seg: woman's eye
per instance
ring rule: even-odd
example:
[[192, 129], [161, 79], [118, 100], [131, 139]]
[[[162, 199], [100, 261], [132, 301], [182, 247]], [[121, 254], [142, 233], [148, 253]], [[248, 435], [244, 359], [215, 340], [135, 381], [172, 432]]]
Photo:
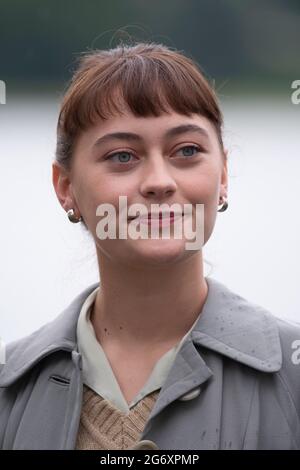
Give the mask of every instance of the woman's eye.
[[184, 156], [185, 157], [190, 157], [194, 156], [194, 153], [191, 153], [191, 150], [196, 150], [196, 153], [199, 153], [202, 149], [200, 147], [193, 145], [190, 145], [182, 147], [177, 151], [182, 151], [186, 149], [190, 149], [189, 150]]
[[112, 154], [105, 158], [105, 160], [111, 160], [115, 157], [117, 157], [121, 156], [120, 160], [117, 160], [116, 163], [128, 163], [129, 161], [127, 157], [131, 155], [132, 157], [132, 153], [125, 151], [119, 151], [121, 152], [117, 152], [113, 154]]

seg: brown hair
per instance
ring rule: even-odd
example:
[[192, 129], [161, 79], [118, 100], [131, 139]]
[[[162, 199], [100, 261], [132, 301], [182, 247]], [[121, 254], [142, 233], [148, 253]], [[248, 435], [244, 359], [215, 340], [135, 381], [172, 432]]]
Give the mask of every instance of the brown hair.
[[57, 136], [56, 159], [65, 169], [70, 170], [72, 161], [72, 152], [76, 140], [80, 133], [97, 122], [100, 118], [105, 120], [116, 113], [121, 114], [125, 104], [136, 117], [159, 116], [164, 112], [174, 111], [188, 116], [192, 113], [197, 113], [209, 119], [214, 126], [223, 151], [222, 132], [223, 119], [213, 88], [205, 77], [199, 65], [193, 60], [180, 52], [161, 44], [139, 42], [133, 45], [121, 44], [110, 50], [97, 50], [81, 54], [78, 66], [63, 99], [57, 125]]

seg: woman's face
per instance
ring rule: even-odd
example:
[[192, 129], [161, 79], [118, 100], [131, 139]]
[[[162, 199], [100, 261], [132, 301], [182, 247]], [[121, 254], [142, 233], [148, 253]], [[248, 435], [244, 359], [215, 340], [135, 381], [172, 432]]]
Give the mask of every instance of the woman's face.
[[[127, 208], [138, 202], [151, 212], [152, 204], [172, 204], [179, 203], [183, 210], [186, 203], [192, 208], [193, 227], [195, 230], [196, 204], [204, 204], [204, 245], [209, 238], [214, 226], [220, 195], [227, 195], [227, 172], [226, 159], [222, 153], [215, 129], [208, 119], [197, 114], [188, 117], [174, 112], [156, 117], [139, 118], [126, 111], [126, 113], [98, 123], [80, 135], [74, 148], [72, 167], [70, 174], [70, 199], [66, 208], [75, 207], [76, 213], [82, 215], [95, 241], [99, 253], [107, 256], [111, 260], [117, 262], [163, 265], [162, 263], [172, 263], [189, 257], [194, 251], [184, 249], [186, 242], [192, 241], [184, 236], [180, 240], [171, 236], [166, 239], [159, 238], [135, 239], [98, 239], [96, 227], [102, 217], [96, 214], [97, 206], [108, 203], [115, 207], [117, 216], [116, 223], [118, 227], [119, 205], [119, 196], [127, 196]], [[175, 132], [174, 128], [187, 125], [198, 126], [182, 132]], [[120, 136], [102, 138], [108, 134], [117, 133], [132, 133], [136, 136]]]

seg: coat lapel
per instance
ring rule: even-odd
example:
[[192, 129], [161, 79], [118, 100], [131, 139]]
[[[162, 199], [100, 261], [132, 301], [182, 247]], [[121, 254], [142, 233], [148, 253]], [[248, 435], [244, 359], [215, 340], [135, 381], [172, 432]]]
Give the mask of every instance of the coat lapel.
[[223, 284], [212, 278], [206, 278], [208, 285], [208, 294], [197, 323], [177, 354], [166, 381], [160, 392], [158, 399], [150, 415], [142, 437], [146, 436], [152, 425], [152, 420], [168, 405], [193, 389], [201, 386], [205, 382], [213, 376], [213, 372], [204, 361], [197, 349], [197, 345], [201, 346], [259, 371], [270, 373], [280, 370], [282, 363], [282, 354], [278, 329], [276, 318], [265, 309], [258, 305], [251, 302], [236, 294]]

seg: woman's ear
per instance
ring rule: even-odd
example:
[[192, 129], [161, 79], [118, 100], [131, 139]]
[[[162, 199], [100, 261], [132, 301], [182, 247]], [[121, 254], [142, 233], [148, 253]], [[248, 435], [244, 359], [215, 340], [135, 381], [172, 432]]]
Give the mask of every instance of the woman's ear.
[[224, 194], [223, 194], [227, 199], [228, 181], [228, 169], [227, 165], [228, 159], [228, 149], [224, 149], [224, 154], [223, 161], [222, 166], [223, 164], [222, 171], [221, 182], [221, 186], [223, 186], [224, 190]]
[[74, 207], [74, 203], [71, 184], [69, 174], [66, 169], [65, 169], [56, 161], [52, 161], [52, 183], [58, 199], [61, 205], [66, 211], [73, 207]]

